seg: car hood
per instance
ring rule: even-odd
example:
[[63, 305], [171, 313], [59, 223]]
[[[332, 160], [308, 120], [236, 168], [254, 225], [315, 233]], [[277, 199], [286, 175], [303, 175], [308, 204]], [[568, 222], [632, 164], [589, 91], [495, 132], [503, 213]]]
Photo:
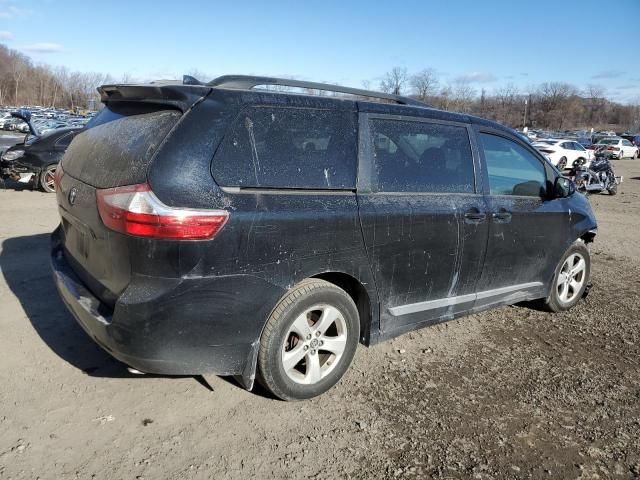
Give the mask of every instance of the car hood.
[[38, 133], [36, 129], [31, 120], [31, 113], [26, 110], [19, 110], [11, 113], [11, 116], [22, 120], [28, 125], [30, 133], [35, 136], [38, 136]]

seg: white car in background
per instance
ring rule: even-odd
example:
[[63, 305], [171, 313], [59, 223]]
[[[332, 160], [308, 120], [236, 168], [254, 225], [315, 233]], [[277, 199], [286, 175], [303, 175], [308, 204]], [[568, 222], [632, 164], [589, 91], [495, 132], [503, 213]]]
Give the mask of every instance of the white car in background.
[[600, 140], [595, 145], [596, 151], [601, 147], [606, 148], [613, 156], [613, 158], [621, 159], [625, 157], [634, 158], [638, 158], [640, 155], [639, 148], [635, 146], [628, 140], [618, 137], [608, 137]]
[[579, 160], [588, 167], [594, 157], [594, 152], [586, 149], [576, 141], [559, 139], [540, 139], [533, 142], [533, 146], [544, 155], [548, 158], [550, 162], [558, 168], [561, 172], [566, 168], [571, 168], [575, 161]]

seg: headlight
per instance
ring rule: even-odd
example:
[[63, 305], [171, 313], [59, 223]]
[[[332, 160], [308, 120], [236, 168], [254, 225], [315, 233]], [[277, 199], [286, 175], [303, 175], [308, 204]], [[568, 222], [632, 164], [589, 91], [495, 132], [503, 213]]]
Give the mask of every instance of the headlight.
[[19, 158], [24, 156], [25, 151], [23, 150], [11, 150], [13, 151], [8, 151], [3, 154], [2, 159], [6, 161], [13, 161]]

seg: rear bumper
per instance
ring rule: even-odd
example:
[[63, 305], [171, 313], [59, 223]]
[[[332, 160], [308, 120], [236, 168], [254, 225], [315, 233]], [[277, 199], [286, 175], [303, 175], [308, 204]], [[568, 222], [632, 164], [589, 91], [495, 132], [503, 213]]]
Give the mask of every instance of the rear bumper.
[[[159, 287], [155, 284], [131, 285], [121, 296], [112, 310], [99, 300], [83, 283], [70, 266], [57, 230], [52, 235], [51, 262], [55, 284], [65, 304], [87, 334], [111, 355], [129, 366], [146, 373], [177, 375], [214, 374], [252, 376], [255, 368], [255, 355], [264, 320], [263, 309], [269, 308], [265, 297], [252, 298], [253, 291], [234, 300], [239, 308], [230, 310], [225, 298], [203, 297], [203, 283], [206, 292], [217, 291], [226, 296], [223, 286], [217, 281], [214, 289], [205, 287], [210, 279], [199, 279], [197, 288], [172, 279], [174, 288]], [[231, 288], [237, 290], [238, 283], [247, 279], [231, 281]], [[144, 297], [135, 295], [135, 290], [144, 290]], [[254, 302], [264, 300], [264, 305], [258, 306]], [[222, 305], [222, 310], [215, 311], [215, 305]], [[280, 293], [271, 291], [269, 297]], [[245, 296], [248, 302], [239, 302]], [[228, 284], [230, 279], [221, 279]], [[252, 310], [252, 316], [246, 314]]]

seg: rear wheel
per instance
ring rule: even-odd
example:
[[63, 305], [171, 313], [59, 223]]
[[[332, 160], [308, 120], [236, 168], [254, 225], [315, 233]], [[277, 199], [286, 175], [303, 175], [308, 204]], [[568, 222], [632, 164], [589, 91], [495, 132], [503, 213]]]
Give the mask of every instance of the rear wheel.
[[560, 261], [556, 269], [552, 287], [546, 304], [548, 309], [554, 312], [566, 311], [575, 306], [583, 295], [590, 277], [590, 253], [583, 241], [578, 240], [570, 247]]
[[48, 166], [43, 170], [41, 171], [39, 179], [41, 189], [48, 193], [55, 193], [55, 173], [57, 168], [57, 164], [53, 164]]
[[557, 165], [558, 170], [561, 172], [564, 170], [567, 164], [567, 159], [566, 157], [562, 157], [559, 161]]
[[358, 311], [352, 299], [345, 291], [326, 281], [313, 279], [303, 282], [288, 292], [280, 301], [268, 319], [262, 335], [258, 357], [258, 380], [276, 396], [284, 400], [299, 400], [311, 398], [324, 393], [336, 384], [347, 370], [356, 351], [360, 330]]
[[608, 175], [609, 179], [609, 182], [607, 190], [610, 195], [616, 195], [617, 193], [617, 186], [618, 186], [616, 182], [615, 176], [611, 170]]

